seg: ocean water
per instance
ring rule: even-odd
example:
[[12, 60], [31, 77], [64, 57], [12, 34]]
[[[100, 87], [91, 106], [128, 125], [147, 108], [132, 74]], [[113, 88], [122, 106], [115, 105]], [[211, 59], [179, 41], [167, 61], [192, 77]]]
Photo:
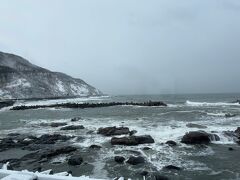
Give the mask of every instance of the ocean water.
[[[195, 95], [149, 95], [97, 97], [93, 98], [61, 100], [47, 100], [27, 102], [17, 102], [16, 105], [52, 104], [66, 102], [126, 102], [162, 101], [168, 104], [168, 107], [116, 106], [112, 107], [85, 109], [58, 109], [52, 108], [32, 110], [16, 111], [11, 111], [6, 108], [0, 110], [0, 137], [4, 137], [10, 133], [27, 133], [35, 135], [58, 133], [82, 137], [71, 140], [70, 143], [75, 146], [81, 148], [84, 160], [89, 166], [82, 166], [73, 168], [68, 166], [66, 162], [67, 156], [56, 157], [45, 167], [54, 169], [55, 171], [72, 170], [75, 176], [86, 175], [92, 177], [109, 179], [122, 176], [133, 179], [143, 179], [139, 172], [147, 171], [151, 174], [159, 173], [173, 179], [197, 179], [201, 180], [205, 179], [209, 180], [228, 179], [240, 179], [240, 146], [236, 144], [232, 138], [224, 134], [224, 131], [235, 131], [240, 125], [240, 104], [233, 102], [240, 98], [240, 94], [197, 94]], [[154, 144], [141, 145], [132, 147], [118, 146], [111, 146], [110, 141], [111, 137], [104, 137], [96, 133], [98, 128], [109, 126], [125, 126], [137, 131], [137, 135], [150, 135], [156, 140]], [[182, 137], [186, 132], [200, 130], [197, 128], [188, 128], [185, 124], [192, 123], [207, 126], [207, 128], [202, 130], [209, 132], [213, 132], [220, 137], [220, 141], [214, 141], [210, 144], [206, 146], [201, 146], [187, 145], [180, 143]], [[118, 164], [114, 162], [114, 156], [123, 155], [126, 159], [131, 155], [142, 155], [146, 160], [146, 164], [134, 166], [126, 164]], [[86, 129], [73, 131], [60, 131], [60, 128], [44, 127], [40, 124], [49, 122], [64, 122], [75, 125], [83, 125]], [[101, 150], [94, 152], [89, 152], [88, 147], [94, 143], [103, 147]], [[162, 168], [168, 165], [174, 165], [182, 168], [182, 171], [169, 171]], [[164, 143], [169, 140], [174, 140], [179, 144], [175, 147], [170, 147]], [[71, 122], [72, 117], [82, 117], [82, 120], [75, 122]], [[224, 117], [228, 113], [237, 115], [229, 118]], [[229, 146], [235, 149], [233, 151], [228, 151]], [[147, 151], [142, 148], [149, 147], [152, 149]], [[63, 163], [61, 164], [54, 164], [55, 161]], [[152, 175], [146, 179], [154, 179]], [[87, 133], [92, 130], [94, 133]]]

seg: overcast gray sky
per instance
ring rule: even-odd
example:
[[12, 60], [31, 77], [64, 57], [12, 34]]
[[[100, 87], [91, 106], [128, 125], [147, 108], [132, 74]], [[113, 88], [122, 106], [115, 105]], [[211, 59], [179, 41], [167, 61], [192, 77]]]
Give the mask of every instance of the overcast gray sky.
[[15, 53], [22, 56], [36, 64], [54, 71], [59, 71], [84, 80], [108, 94], [148, 94], [173, 93], [240, 92], [240, 0], [111, 0], [0, 0], [0, 51]]

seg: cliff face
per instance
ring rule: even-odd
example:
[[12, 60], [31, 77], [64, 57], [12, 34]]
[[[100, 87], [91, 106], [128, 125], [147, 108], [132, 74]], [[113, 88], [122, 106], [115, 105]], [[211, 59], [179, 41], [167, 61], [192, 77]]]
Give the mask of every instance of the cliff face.
[[41, 98], [50, 98], [73, 97], [94, 96], [98, 96], [103, 94], [99, 90], [91, 86], [82, 80], [80, 79], [73, 78], [65, 74], [57, 72], [53, 72], [30, 63], [26, 60], [21, 57], [11, 54], [0, 52], [0, 99], [18, 99]]

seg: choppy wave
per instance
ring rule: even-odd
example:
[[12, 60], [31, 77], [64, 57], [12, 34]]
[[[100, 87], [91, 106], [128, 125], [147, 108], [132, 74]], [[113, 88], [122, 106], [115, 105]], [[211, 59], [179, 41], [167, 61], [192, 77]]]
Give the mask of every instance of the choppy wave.
[[239, 103], [235, 103], [221, 102], [214, 102], [216, 103], [208, 102], [196, 102], [187, 100], [185, 104], [188, 106], [240, 106], [240, 105]]
[[208, 116], [212, 116], [221, 117], [225, 117], [227, 115], [224, 113], [207, 113]]

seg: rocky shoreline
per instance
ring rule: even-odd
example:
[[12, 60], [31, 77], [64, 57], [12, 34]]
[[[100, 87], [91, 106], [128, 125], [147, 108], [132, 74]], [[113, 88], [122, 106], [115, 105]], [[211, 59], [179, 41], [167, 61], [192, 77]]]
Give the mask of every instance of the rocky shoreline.
[[[11, 133], [4, 138], [0, 139], [0, 154], [11, 150], [18, 151], [24, 151], [24, 155], [18, 158], [7, 158], [1, 157], [0, 164], [10, 163], [9, 169], [17, 170], [28, 169], [32, 171], [40, 171], [48, 164], [52, 163], [54, 158], [61, 156], [66, 156], [67, 170], [69, 174], [73, 174], [72, 169], [81, 167], [82, 168], [86, 167], [91, 169], [92, 165], [88, 163], [87, 156], [96, 156], [103, 146], [93, 144], [86, 149], [72, 145], [71, 141], [75, 138], [82, 138], [74, 135], [70, 136], [58, 134], [45, 134], [40, 136], [26, 135], [28, 134]], [[156, 141], [149, 135], [134, 135], [138, 132], [127, 127], [110, 127], [102, 127], [93, 133], [99, 136], [110, 138], [109, 144], [110, 144], [109, 148], [117, 146], [131, 146], [135, 147], [141, 144], [147, 145], [143, 150], [146, 151], [152, 150], [147, 146], [154, 143]], [[181, 139], [180, 143], [187, 144], [191, 146], [200, 145], [209, 145], [213, 141], [218, 141], [219, 137], [214, 132], [210, 133], [200, 130], [198, 131], [191, 131], [185, 134]], [[148, 160], [143, 156], [141, 154], [135, 153], [135, 155], [122, 156], [118, 155], [112, 157], [112, 161], [116, 163], [131, 166], [141, 166], [147, 164]], [[40, 124], [43, 126], [49, 126], [53, 128], [59, 127], [61, 131], [81, 130], [85, 128], [83, 125], [70, 125], [67, 123], [52, 123], [50, 124]], [[154, 173], [147, 171], [140, 172], [139, 175], [158, 180], [169, 179], [169, 178], [158, 173]], [[233, 137], [236, 143], [240, 144], [240, 126], [234, 131], [225, 131], [226, 136]], [[167, 171], [182, 171], [184, 168], [171, 164], [162, 168]], [[170, 139], [165, 144], [173, 148], [181, 145]], [[71, 122], [81, 121], [81, 118], [73, 118]], [[63, 162], [54, 162], [54, 163], [59, 164]], [[228, 149], [232, 151], [233, 149]]]
[[31, 109], [48, 108], [81, 108], [79, 109], [92, 108], [108, 107], [115, 106], [125, 106], [123, 105], [129, 106], [127, 105], [136, 106], [141, 106], [152, 107], [154, 106], [165, 107], [168, 105], [163, 102], [159, 101], [153, 102], [154, 101], [150, 101], [141, 103], [133, 102], [118, 102], [100, 103], [84, 103], [80, 104], [76, 103], [64, 103], [60, 104], [42, 105], [38, 105], [28, 106], [24, 105], [20, 106], [15, 106], [10, 109], [11, 110], [24, 110]]

